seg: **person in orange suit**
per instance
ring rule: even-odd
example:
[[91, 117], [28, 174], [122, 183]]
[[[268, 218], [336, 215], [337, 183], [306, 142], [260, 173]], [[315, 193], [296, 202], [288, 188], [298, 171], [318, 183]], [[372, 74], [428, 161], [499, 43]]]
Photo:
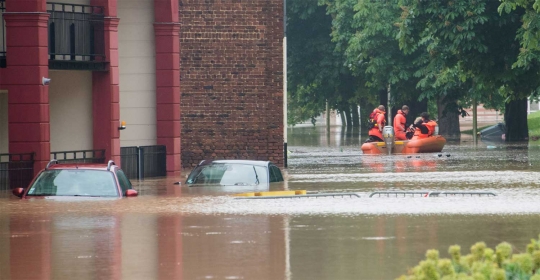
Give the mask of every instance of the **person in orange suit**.
[[425, 138], [427, 138], [429, 134], [429, 130], [427, 126], [425, 125], [422, 117], [417, 117], [412, 125], [412, 126], [414, 129], [414, 135], [411, 140], [415, 140]]
[[386, 122], [385, 119], [385, 108], [383, 105], [379, 105], [378, 107], [374, 109], [374, 110], [370, 116], [370, 119], [373, 123], [373, 127], [371, 127], [368, 133], [369, 137], [366, 141], [366, 143], [371, 142], [383, 142], [383, 138], [382, 131], [384, 127]]
[[423, 112], [421, 115], [423, 121], [426, 127], [428, 128], [429, 132], [428, 131], [428, 136], [432, 136], [434, 134], [437, 123], [429, 118], [429, 114], [427, 112]]
[[403, 105], [401, 109], [400, 111], [399, 109], [394, 119], [394, 124], [395, 140], [405, 140], [409, 139], [407, 136], [406, 132], [407, 128], [406, 123], [406, 117], [409, 112], [409, 108], [407, 105]]

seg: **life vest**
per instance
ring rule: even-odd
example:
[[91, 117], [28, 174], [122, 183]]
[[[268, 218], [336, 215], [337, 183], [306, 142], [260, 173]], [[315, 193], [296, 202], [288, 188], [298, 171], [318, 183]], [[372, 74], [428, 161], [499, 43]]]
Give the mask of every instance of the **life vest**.
[[435, 121], [431, 120], [430, 120], [424, 125], [428, 128], [429, 131], [428, 135], [430, 136], [434, 134], [436, 126], [437, 126], [437, 123]]
[[[378, 128], [378, 118], [380, 114], [382, 114], [384, 115], [380, 110], [376, 109], [369, 115], [368, 124], [368, 129]], [[385, 122], [384, 118], [382, 123], [383, 125], [384, 127]]]
[[426, 138], [429, 136], [429, 129], [424, 122], [424, 127], [425, 125], [428, 129], [428, 133], [422, 133], [420, 127], [416, 127], [413, 135], [412, 140]]

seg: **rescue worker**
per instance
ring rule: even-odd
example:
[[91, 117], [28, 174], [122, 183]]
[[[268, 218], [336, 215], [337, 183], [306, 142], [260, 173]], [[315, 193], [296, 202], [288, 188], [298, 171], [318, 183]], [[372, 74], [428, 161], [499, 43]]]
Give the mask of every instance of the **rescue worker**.
[[437, 124], [434, 120], [430, 120], [429, 118], [429, 114], [427, 112], [423, 112], [421, 115], [423, 121], [425, 125], [428, 129], [429, 131], [428, 136], [432, 136], [434, 134]]
[[401, 110], [398, 110], [396, 115], [394, 118], [394, 122], [395, 140], [406, 140], [410, 138], [411, 137], [407, 137], [406, 130], [407, 130], [406, 121], [406, 117], [409, 112], [409, 108], [407, 105], [403, 105]]
[[383, 142], [383, 138], [382, 131], [384, 127], [386, 122], [385, 117], [385, 107], [382, 105], [380, 105], [376, 108], [375, 108], [372, 114], [374, 122], [375, 122], [374, 126], [368, 131], [369, 137], [366, 141], [366, 143], [371, 142]]
[[427, 126], [425, 124], [422, 117], [417, 117], [414, 122], [411, 126], [415, 129], [414, 131], [414, 135], [411, 140], [415, 140], [425, 138], [427, 138], [429, 134], [429, 130]]

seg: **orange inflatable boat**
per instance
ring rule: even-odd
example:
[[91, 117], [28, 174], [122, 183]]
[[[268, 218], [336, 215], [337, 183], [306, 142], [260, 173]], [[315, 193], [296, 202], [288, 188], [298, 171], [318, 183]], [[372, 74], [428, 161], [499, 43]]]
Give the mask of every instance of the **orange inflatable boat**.
[[[443, 148], [446, 143], [446, 139], [440, 135], [436, 135], [425, 138], [413, 140], [399, 141], [394, 141], [394, 146], [393, 144], [391, 154], [403, 154], [424, 153], [441, 152]], [[361, 148], [364, 154], [388, 154], [387, 146], [386, 146], [385, 142], [372, 142], [368, 143], [364, 143]]]

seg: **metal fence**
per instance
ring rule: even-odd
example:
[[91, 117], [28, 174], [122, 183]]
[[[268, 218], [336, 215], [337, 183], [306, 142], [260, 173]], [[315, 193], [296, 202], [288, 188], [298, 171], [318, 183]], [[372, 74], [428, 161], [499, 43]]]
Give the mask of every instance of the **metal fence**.
[[121, 147], [121, 155], [122, 169], [128, 178], [133, 179], [143, 179], [149, 177], [161, 177], [166, 176], [166, 147], [162, 145], [157, 145], [155, 146], [143, 146]]
[[[129, 179], [142, 179], [152, 177], [162, 177], [166, 176], [166, 147], [161, 145], [156, 146], [145, 146], [121, 147], [121, 154], [122, 168]], [[0, 154], [0, 190], [8, 190], [17, 187], [27, 187], [34, 176], [34, 153], [27, 153], [23, 154]], [[51, 152], [51, 158], [58, 160], [59, 163], [105, 163], [105, 150], [80, 150], [76, 151], [67, 151]]]
[[3, 16], [3, 12], [5, 12], [5, 0], [0, 0], [0, 68], [5, 68], [6, 66], [6, 35], [5, 22]]
[[0, 190], [7, 190], [12, 189], [18, 187], [27, 187], [33, 178], [34, 167], [34, 153], [27, 153], [23, 154], [0, 154]]
[[47, 11], [50, 15], [48, 24], [49, 40], [49, 54], [51, 60], [89, 61], [100, 60], [104, 60], [104, 18], [103, 7], [83, 5], [56, 3], [50, 2], [47, 5]]
[[79, 150], [75, 151], [67, 151], [51, 152], [52, 159], [56, 159], [60, 163], [105, 163], [105, 150]]

